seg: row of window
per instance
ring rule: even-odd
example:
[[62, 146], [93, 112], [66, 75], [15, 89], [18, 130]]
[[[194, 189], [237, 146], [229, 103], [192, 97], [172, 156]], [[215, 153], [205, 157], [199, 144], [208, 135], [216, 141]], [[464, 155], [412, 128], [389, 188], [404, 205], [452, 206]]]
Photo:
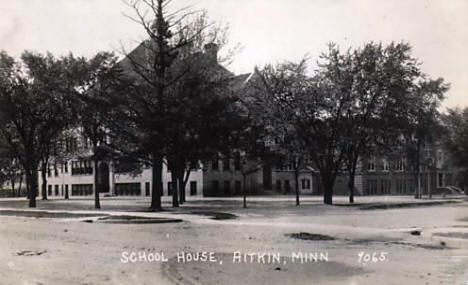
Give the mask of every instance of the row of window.
[[[228, 195], [232, 193], [231, 185], [231, 181], [227, 180], [223, 181], [222, 186], [220, 181], [216, 180], [212, 180], [212, 191], [215, 193], [220, 193]], [[291, 190], [291, 185], [290, 180], [276, 180], [276, 191], [281, 192], [289, 193]], [[235, 179], [234, 184], [234, 194], [241, 194], [242, 186], [241, 181]], [[311, 183], [310, 179], [301, 179], [300, 181], [302, 189], [311, 189]]]
[[71, 164], [71, 174], [74, 175], [86, 175], [93, 174], [93, 172], [92, 161], [88, 160], [83, 160], [79, 161], [72, 161]]
[[395, 183], [396, 183], [396, 187], [395, 188], [396, 194], [407, 194], [413, 187], [413, 180], [411, 180], [397, 179]]
[[[392, 180], [388, 179], [370, 179], [366, 183], [365, 192], [363, 192], [367, 195], [384, 194], [392, 194]], [[395, 179], [395, 194], [406, 194], [413, 189], [413, 180], [403, 179]]]
[[[241, 163], [240, 154], [238, 153], [237, 152], [234, 156], [233, 166], [234, 170], [239, 171], [241, 168]], [[228, 158], [223, 158], [222, 161], [222, 170], [225, 171], [230, 171], [231, 169], [231, 160]], [[221, 161], [217, 158], [216, 158], [212, 160], [211, 165], [212, 166], [211, 169], [214, 170], [220, 170], [220, 167], [219, 163]]]
[[64, 143], [65, 148], [66, 152], [74, 152], [78, 151], [80, 147], [84, 149], [89, 149], [92, 147], [92, 143], [90, 139], [88, 138], [81, 138], [81, 141], [79, 145], [79, 139], [75, 137], [68, 137], [61, 143]]
[[[226, 180], [223, 182], [222, 189], [221, 188], [220, 183], [221, 182], [217, 180], [213, 180], [212, 183], [212, 189], [214, 193], [222, 193], [219, 191], [222, 191], [223, 194], [227, 195], [231, 194], [231, 182], [230, 180]], [[234, 182], [234, 194], [241, 194], [241, 188], [242, 190], [241, 181], [237, 180], [235, 181]]]
[[118, 196], [139, 196], [141, 193], [141, 183], [116, 183], [115, 186], [115, 195]]
[[[282, 181], [281, 180], [277, 180], [276, 183], [276, 187], [277, 191], [282, 192], [283, 190], [287, 193], [291, 191], [291, 185], [290, 180], [286, 180]], [[301, 189], [311, 189], [311, 180], [305, 178], [300, 180]]]
[[[116, 196], [139, 196], [141, 193], [141, 183], [115, 183], [115, 192]], [[72, 196], [85, 196], [93, 194], [93, 184], [72, 184]], [[60, 195], [63, 197], [68, 190], [69, 184], [61, 185], [52, 185], [48, 184], [48, 195], [51, 196], [53, 195], [58, 196]], [[197, 195], [197, 181], [190, 181], [190, 195]], [[150, 196], [151, 194], [150, 183], [146, 181], [145, 186], [145, 196]], [[168, 182], [168, 195], [172, 195], [172, 182]], [[240, 181], [239, 184], [239, 190], [240, 188]]]
[[[190, 186], [190, 195], [197, 195], [197, 182], [195, 181], [190, 181], [189, 188]], [[172, 191], [173, 191], [175, 187], [175, 183], [171, 182], [169, 182], [167, 183], [167, 187], [168, 191], [167, 192], [169, 196], [172, 195]]]
[[53, 195], [57, 196], [62, 195], [60, 196], [65, 196], [65, 194], [68, 190], [68, 185], [61, 185], [61, 187], [58, 186], [60, 185], [48, 185], [48, 189], [47, 192], [48, 196], [52, 196]]
[[[399, 159], [401, 160], [396, 161], [395, 165], [394, 170], [399, 171], [404, 171], [406, 167], [405, 165], [405, 161], [403, 159]], [[375, 158], [374, 158], [367, 160], [367, 171], [376, 171], [376, 162]], [[382, 159], [382, 166], [381, 170], [386, 171], [390, 171], [390, 165], [386, 159]]]
[[75, 196], [88, 196], [93, 194], [93, 184], [72, 184], [72, 195]]
[[[115, 186], [115, 194], [118, 196], [139, 196], [141, 193], [141, 183], [116, 183]], [[190, 181], [190, 195], [197, 195], [197, 182], [195, 181]], [[151, 190], [150, 183], [146, 181], [145, 186], [145, 196], [150, 196], [151, 194]], [[174, 183], [170, 182], [168, 182], [167, 186], [168, 192], [167, 190], [168, 195], [172, 195], [172, 192], [174, 188]]]
[[[56, 178], [59, 174], [58, 169], [59, 171], [59, 166], [56, 164], [55, 164], [51, 167], [49, 164], [47, 167], [47, 173], [48, 177], [51, 177], [52, 175], [52, 170], [54, 171], [54, 175]], [[64, 173], [68, 173], [68, 163], [66, 162], [60, 164], [61, 172]]]
[[[72, 161], [71, 164], [71, 174], [74, 175], [92, 174], [93, 172], [92, 161], [87, 160], [83, 160], [81, 161]], [[54, 164], [52, 167], [48, 165], [47, 172], [48, 177], [52, 177], [52, 170], [56, 178], [59, 174], [59, 165], [62, 173], [68, 173], [68, 163], [66, 162], [64, 163], [59, 164], [61, 165]]]

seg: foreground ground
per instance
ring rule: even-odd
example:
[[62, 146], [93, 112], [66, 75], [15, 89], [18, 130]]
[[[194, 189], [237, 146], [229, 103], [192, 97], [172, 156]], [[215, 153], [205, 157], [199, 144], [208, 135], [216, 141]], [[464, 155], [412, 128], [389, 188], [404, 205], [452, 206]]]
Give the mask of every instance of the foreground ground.
[[[38, 209], [31, 212], [26, 206], [26, 199], [0, 199], [0, 284], [258, 284], [468, 284], [468, 202], [466, 197], [427, 200], [415, 202], [411, 197], [360, 197], [354, 206], [347, 205], [345, 197], [335, 199], [335, 206], [323, 206], [319, 197], [305, 197], [300, 207], [294, 206], [294, 198], [284, 197], [250, 197], [248, 209], [243, 209], [241, 199], [193, 199], [177, 210], [169, 208], [169, 201], [165, 201], [166, 211], [159, 213], [147, 213], [148, 199], [106, 199], [102, 201], [103, 210], [94, 211], [92, 200], [68, 200], [38, 201]], [[212, 260], [183, 262], [182, 256], [196, 252], [212, 252]], [[163, 255], [165, 261], [153, 261]]]

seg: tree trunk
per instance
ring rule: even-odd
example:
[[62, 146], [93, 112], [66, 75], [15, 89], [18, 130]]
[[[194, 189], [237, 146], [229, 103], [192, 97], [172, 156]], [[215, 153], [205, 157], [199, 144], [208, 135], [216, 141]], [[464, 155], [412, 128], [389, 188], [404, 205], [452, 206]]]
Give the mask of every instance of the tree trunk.
[[[429, 166], [428, 175], [429, 175], [428, 184], [428, 193], [429, 199], [432, 199], [432, 187], [433, 185], [435, 190], [436, 186], [435, 184], [432, 184], [432, 182], [430, 178], [431, 177], [431, 173], [434, 173], [434, 178], [436, 175], [435, 166], [436, 168], [435, 161], [434, 164], [435, 165]], [[435, 177], [434, 179], [436, 179]], [[435, 182], [436, 184], [436, 181]]]
[[351, 171], [349, 175], [348, 187], [349, 189], [349, 203], [353, 204], [354, 202], [354, 189], [355, 179], [355, 175], [354, 171]]
[[416, 163], [415, 161], [416, 169], [416, 180], [417, 186], [415, 190], [415, 197], [416, 199], [420, 199], [421, 197], [421, 182], [420, 159], [420, 144], [418, 141], [416, 152], [417, 150], [416, 157]]
[[153, 188], [152, 194], [150, 210], [153, 211], [161, 211], [162, 209], [161, 199], [162, 193], [162, 168], [163, 160], [160, 156], [154, 155], [153, 154], [152, 165], [153, 163], [152, 172], [152, 190]]
[[15, 178], [13, 175], [13, 177], [10, 181], [12, 188], [12, 197], [15, 197]]
[[332, 198], [333, 194], [332, 196], [332, 191], [331, 191], [325, 187], [324, 192], [324, 204], [331, 205], [333, 204]]
[[334, 180], [332, 177], [324, 176], [322, 174], [322, 178], [324, 190], [323, 196], [324, 198], [324, 204], [331, 205], [333, 204], [333, 192]]
[[246, 197], [247, 197], [246, 180], [246, 176], [243, 172], [242, 177], [243, 175], [243, 208], [247, 208], [247, 202]]
[[179, 187], [178, 186], [178, 177], [176, 167], [170, 167], [172, 168], [171, 175], [172, 193], [172, 206], [175, 207], [179, 207], [178, 194]]
[[43, 162], [42, 163], [41, 169], [42, 185], [42, 200], [47, 200], [47, 161]]
[[299, 194], [300, 196], [299, 189], [299, 168], [297, 167], [295, 167], [294, 172], [295, 182], [296, 198], [296, 206], [298, 206], [300, 205]]
[[183, 169], [179, 169], [177, 173], [178, 190], [179, 192], [179, 204], [182, 205], [185, 201], [185, 189], [184, 176], [185, 170]]
[[[354, 154], [352, 158], [350, 170], [349, 168], [349, 179], [348, 183], [349, 193], [349, 203], [353, 204], [354, 202], [354, 191], [355, 181], [356, 169], [359, 156], [355, 154]], [[360, 149], [359, 147], [357, 153], [359, 153], [359, 149]]]
[[97, 159], [93, 159], [94, 165], [94, 187], [95, 205], [95, 209], [99, 209], [101, 208], [100, 203], [100, 196], [99, 198], [100, 189], [98, 169], [98, 161]]
[[[191, 171], [189, 166], [189, 168], [183, 172], [183, 175], [185, 175], [185, 177], [183, 177], [183, 184], [184, 190], [187, 185], [188, 180], [190, 176]], [[183, 202], [186, 202], [186, 198], [185, 191], [183, 193]]]
[[38, 169], [37, 165], [32, 165], [30, 170], [29, 170], [27, 174], [29, 177], [28, 181], [29, 187], [29, 207], [31, 208], [35, 208], [36, 206], [36, 198], [38, 191]]
[[29, 183], [30, 179], [30, 170], [26, 169], [25, 170], [26, 186], [26, 196], [29, 201], [30, 197], [30, 181]]
[[20, 197], [21, 195], [22, 185], [23, 179], [23, 175], [24, 174], [20, 173], [20, 177], [18, 189], [17, 196]]

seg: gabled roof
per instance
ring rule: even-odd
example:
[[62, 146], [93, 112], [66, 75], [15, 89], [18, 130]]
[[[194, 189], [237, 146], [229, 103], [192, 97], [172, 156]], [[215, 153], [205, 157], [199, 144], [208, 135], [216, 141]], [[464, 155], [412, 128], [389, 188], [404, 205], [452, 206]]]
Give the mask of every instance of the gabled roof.
[[[234, 76], [234, 74], [218, 62], [217, 59], [213, 59], [212, 51], [207, 50], [209, 48], [207, 47], [204, 52], [198, 52], [184, 58], [179, 58], [175, 60], [181, 63], [193, 61], [201, 68], [206, 68], [211, 74], [229, 78]], [[134, 64], [136, 63], [141, 64], [149, 60], [152, 51], [155, 47], [151, 40], [143, 41], [117, 64], [129, 75], [135, 73], [134, 68], [135, 68]], [[217, 57], [217, 51], [214, 56]], [[213, 44], [209, 46], [213, 48]]]

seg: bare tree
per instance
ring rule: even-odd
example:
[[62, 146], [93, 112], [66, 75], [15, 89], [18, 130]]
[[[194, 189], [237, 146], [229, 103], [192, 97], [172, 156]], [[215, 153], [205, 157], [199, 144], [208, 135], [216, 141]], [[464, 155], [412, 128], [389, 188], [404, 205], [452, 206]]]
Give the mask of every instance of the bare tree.
[[[212, 67], [217, 64], [217, 51], [219, 46], [216, 41], [223, 32], [218, 29], [210, 29], [211, 25], [207, 22], [206, 15], [197, 11], [191, 11], [189, 7], [168, 13], [170, 1], [164, 0], [155, 1], [135, 1], [127, 2], [135, 12], [135, 16], [130, 18], [140, 25], [145, 31], [148, 37], [136, 49], [129, 53], [119, 64], [124, 70], [126, 81], [123, 94], [113, 102], [118, 102], [119, 111], [115, 113], [115, 124], [109, 128], [116, 130], [114, 138], [118, 141], [117, 135], [125, 141], [125, 147], [117, 151], [133, 156], [145, 164], [152, 167], [153, 184], [151, 210], [161, 210], [162, 180], [162, 167], [164, 160], [176, 168], [172, 182], [181, 181], [187, 166], [196, 159], [194, 153], [200, 154], [199, 143], [192, 141], [200, 139], [199, 126], [194, 124], [201, 113], [194, 114], [186, 107], [193, 106], [193, 110], [204, 111], [194, 106], [200, 105], [215, 88], [212, 80], [208, 80], [208, 75], [213, 75]], [[231, 74], [223, 68], [217, 68], [215, 78], [227, 78]], [[177, 189], [173, 194], [173, 206], [178, 206], [179, 202]], [[194, 145], [190, 154], [184, 152], [189, 142]], [[209, 61], [200, 54], [201, 52], [212, 57]], [[179, 192], [183, 185], [179, 182]], [[190, 85], [191, 89], [184, 89]]]

